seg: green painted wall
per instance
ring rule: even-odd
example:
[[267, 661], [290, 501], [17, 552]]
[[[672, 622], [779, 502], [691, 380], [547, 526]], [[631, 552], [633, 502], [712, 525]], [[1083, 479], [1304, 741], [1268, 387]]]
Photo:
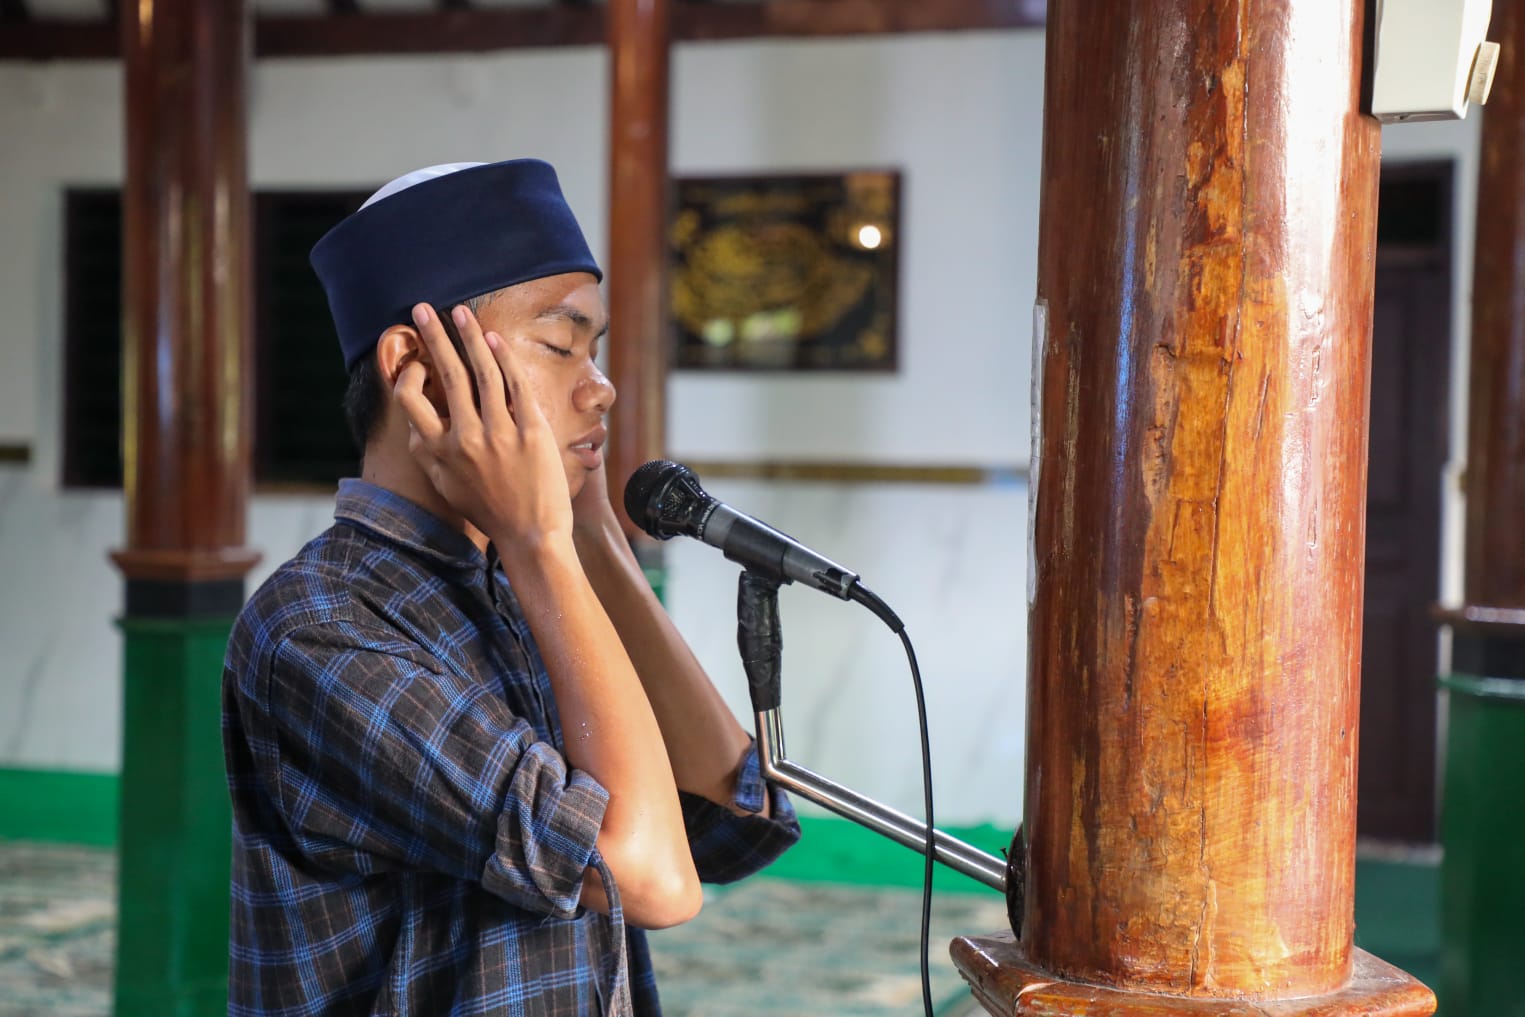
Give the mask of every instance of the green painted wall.
[[12, 769], [0, 769], [0, 838], [106, 846], [114, 846], [118, 838], [119, 777], [113, 774]]
[[[825, 882], [888, 887], [921, 887], [924, 876], [924, 856], [847, 820], [831, 816], [801, 816], [802, 841], [766, 870], [768, 876], [805, 882]], [[971, 827], [941, 827], [946, 833], [1001, 858], [1011, 839], [1012, 832], [989, 824]], [[940, 892], [995, 893], [980, 882], [941, 866], [935, 867], [934, 886]]]
[[[0, 768], [0, 838], [108, 846], [117, 844], [119, 778], [112, 774], [64, 772]], [[832, 882], [858, 885], [920, 887], [923, 864], [920, 855], [845, 820], [827, 816], [803, 816], [804, 840], [768, 870], [768, 876], [806, 882]], [[974, 827], [949, 828], [947, 832], [993, 854], [1002, 855], [1011, 833], [988, 824]], [[943, 892], [992, 892], [977, 882], [939, 866], [934, 885]]]

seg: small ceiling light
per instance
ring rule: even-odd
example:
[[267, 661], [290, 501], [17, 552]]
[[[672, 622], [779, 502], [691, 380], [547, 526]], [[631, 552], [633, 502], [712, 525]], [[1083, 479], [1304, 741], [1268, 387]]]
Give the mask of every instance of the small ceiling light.
[[858, 229], [857, 238], [859, 245], [866, 250], [873, 250], [878, 248], [883, 240], [882, 232], [879, 227], [871, 224], [865, 224]]

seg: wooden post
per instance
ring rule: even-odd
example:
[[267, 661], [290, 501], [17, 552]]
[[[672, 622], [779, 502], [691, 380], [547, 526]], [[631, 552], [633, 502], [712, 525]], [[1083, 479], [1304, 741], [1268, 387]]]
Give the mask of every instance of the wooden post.
[[243, 547], [250, 458], [250, 325], [245, 97], [249, 26], [242, 0], [158, 0], [122, 6], [128, 140], [124, 194], [124, 416], [127, 547], [112, 556], [125, 577], [125, 680], [120, 860], [120, 928], [117, 951], [116, 1014], [212, 1014], [226, 1011], [229, 813], [220, 739], [220, 662], [233, 618], [242, 602], [244, 577], [258, 557]]
[[1525, 609], [1525, 528], [1519, 524], [1525, 507], [1525, 292], [1525, 118], [1525, 15], [1520, 2], [1497, 1], [1491, 36], [1501, 42], [1500, 62], [1491, 101], [1483, 113], [1474, 268], [1467, 468], [1464, 597], [1469, 606]]
[[1502, 45], [1494, 89], [1483, 119], [1475, 244], [1466, 493], [1464, 605], [1440, 614], [1453, 630], [1451, 674], [1442, 678], [1449, 695], [1442, 825], [1441, 999], [1446, 1017], [1487, 1017], [1519, 1005], [1517, 960], [1525, 945], [1519, 914], [1525, 906], [1525, 823], [1517, 806], [1525, 789], [1525, 544], [1520, 521], [1525, 517], [1525, 5], [1519, 0], [1496, 0], [1490, 37]]
[[612, 58], [610, 208], [610, 246], [607, 287], [611, 321], [608, 363], [618, 397], [610, 415], [610, 441], [606, 467], [610, 494], [630, 535], [640, 532], [622, 513], [623, 489], [631, 473], [645, 461], [663, 454], [665, 447], [665, 392], [668, 352], [669, 62], [669, 0], [610, 0], [608, 30]]
[[1034, 463], [1036, 588], [1030, 614], [1025, 910], [1018, 944], [1008, 937], [957, 940], [954, 957], [992, 1013], [1240, 1014], [1251, 1000], [1260, 1014], [1428, 1014], [1435, 1005], [1429, 989], [1352, 946], [1358, 701], [1368, 401], [1379, 130], [1360, 110], [1361, 0], [1103, 0], [1056, 0], [1049, 7], [1035, 373], [1040, 377]]

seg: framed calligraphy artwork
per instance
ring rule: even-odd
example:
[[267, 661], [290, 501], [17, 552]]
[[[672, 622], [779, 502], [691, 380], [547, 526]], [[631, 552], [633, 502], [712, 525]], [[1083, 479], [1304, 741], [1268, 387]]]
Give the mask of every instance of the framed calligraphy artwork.
[[896, 329], [900, 232], [900, 174], [892, 171], [863, 171], [838, 174], [678, 178], [671, 231], [671, 316], [675, 343], [673, 365], [677, 369], [889, 372], [897, 367]]

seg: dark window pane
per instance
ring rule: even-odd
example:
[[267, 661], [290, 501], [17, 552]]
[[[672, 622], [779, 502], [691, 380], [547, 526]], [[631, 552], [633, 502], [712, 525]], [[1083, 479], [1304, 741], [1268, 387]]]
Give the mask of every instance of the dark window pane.
[[97, 488], [120, 487], [122, 474], [121, 441], [121, 261], [122, 247], [120, 194], [114, 190], [71, 190], [65, 193], [65, 327], [63, 481], [66, 487]]
[[324, 293], [308, 261], [308, 252], [323, 234], [362, 203], [367, 193], [270, 192], [256, 195], [256, 341], [259, 383], [256, 404], [255, 477], [264, 484], [329, 485], [357, 471], [358, 455], [343, 418], [342, 403], [347, 377]]
[[1447, 182], [1439, 179], [1406, 175], [1401, 170], [1385, 171], [1380, 186], [1378, 226], [1378, 246], [1441, 246], [1449, 238], [1448, 219]]
[[[257, 483], [329, 486], [357, 469], [358, 456], [344, 421], [341, 403], [347, 379], [323, 291], [307, 261], [308, 251], [327, 229], [358, 207], [368, 192], [275, 192], [254, 195], [254, 476]], [[122, 210], [119, 190], [79, 190], [65, 192], [65, 327], [63, 479], [64, 487], [120, 487], [122, 477], [122, 379], [121, 302]]]

